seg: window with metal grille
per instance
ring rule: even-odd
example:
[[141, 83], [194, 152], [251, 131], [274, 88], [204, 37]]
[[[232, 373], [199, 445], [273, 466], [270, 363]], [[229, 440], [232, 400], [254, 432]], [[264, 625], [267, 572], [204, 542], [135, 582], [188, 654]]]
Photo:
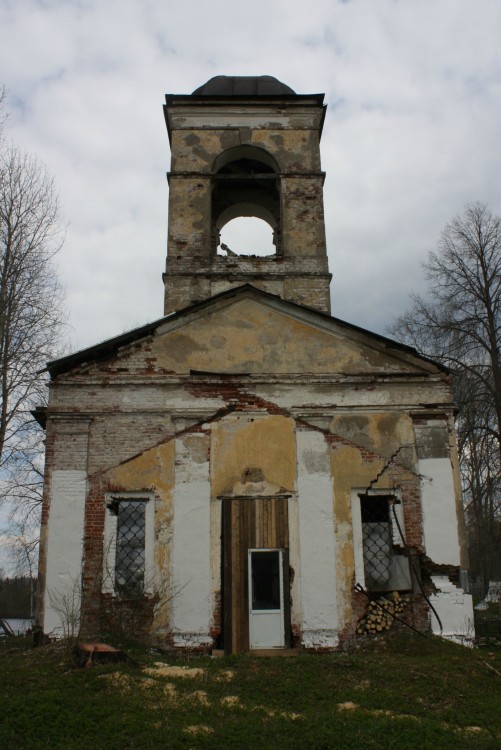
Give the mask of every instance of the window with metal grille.
[[154, 551], [154, 499], [151, 493], [124, 493], [124, 495], [107, 494], [106, 507], [103, 564], [103, 579], [102, 584], [103, 592], [113, 594], [125, 599], [145, 594], [151, 594], [153, 589]]
[[361, 523], [365, 588], [370, 591], [382, 591], [407, 590], [412, 588], [408, 558], [402, 553], [405, 542], [402, 537], [403, 529], [403, 518], [402, 507], [393, 495], [382, 495], [360, 495], [360, 513]]
[[117, 532], [115, 570], [115, 587], [117, 592], [123, 596], [133, 596], [144, 592], [145, 554], [145, 517], [146, 501], [136, 500], [122, 500], [117, 503]]

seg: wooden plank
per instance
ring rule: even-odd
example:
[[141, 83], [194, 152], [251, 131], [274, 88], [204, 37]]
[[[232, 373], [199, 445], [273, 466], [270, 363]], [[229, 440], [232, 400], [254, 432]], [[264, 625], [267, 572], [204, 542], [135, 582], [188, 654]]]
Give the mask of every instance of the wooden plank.
[[265, 547], [265, 509], [263, 500], [259, 498], [255, 500], [256, 506], [256, 512], [257, 516], [256, 521], [256, 525], [258, 534], [258, 538], [257, 542], [256, 547], [261, 548]]
[[273, 501], [271, 498], [263, 500], [264, 512], [264, 519], [265, 517], [264, 526], [264, 547], [271, 547], [273, 541], [271, 537], [271, 519], [273, 511], [272, 505]]
[[223, 643], [225, 654], [232, 654], [232, 567], [231, 544], [231, 501], [225, 498], [222, 503], [222, 605]]
[[240, 563], [241, 567], [239, 620], [240, 624], [240, 634], [239, 642], [240, 652], [247, 652], [249, 649], [249, 613], [248, 556], [248, 550], [252, 539], [253, 515], [252, 503], [247, 500], [238, 500], [241, 515], [240, 534], [239, 545], [240, 543]]
[[280, 499], [272, 498], [270, 504], [271, 508], [270, 509], [270, 548], [279, 548], [280, 546], [279, 541], [277, 535], [277, 512], [280, 501]]
[[284, 524], [283, 511], [283, 498], [277, 498], [276, 501], [275, 524], [275, 530], [276, 544], [278, 548], [285, 548], [287, 544], [284, 544], [283, 529]]
[[280, 522], [281, 526], [280, 535], [280, 547], [289, 549], [289, 535], [288, 512], [288, 498], [281, 498], [281, 511]]
[[255, 511], [255, 548], [262, 548], [264, 541], [263, 523], [264, 525], [263, 508], [263, 504], [261, 499], [257, 498], [252, 501]]
[[232, 569], [232, 592], [233, 596], [232, 605], [232, 653], [240, 653], [240, 633], [241, 629], [240, 625], [241, 575], [240, 546], [240, 535], [239, 531], [240, 523], [240, 513], [239, 502], [232, 499], [232, 558], [233, 562]]
[[283, 579], [284, 601], [284, 637], [285, 646], [288, 650], [291, 646], [291, 605], [290, 586], [289, 563], [289, 553], [288, 549], [284, 549], [282, 558], [283, 562]]

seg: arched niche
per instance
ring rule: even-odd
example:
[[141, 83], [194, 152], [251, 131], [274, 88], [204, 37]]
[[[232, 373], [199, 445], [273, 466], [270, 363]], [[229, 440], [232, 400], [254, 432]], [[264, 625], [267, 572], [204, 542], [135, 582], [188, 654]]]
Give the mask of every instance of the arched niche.
[[256, 217], [268, 223], [272, 229], [276, 255], [281, 255], [280, 179], [277, 163], [273, 156], [263, 149], [247, 145], [243, 145], [226, 150], [217, 156], [213, 164], [212, 209], [212, 251], [215, 256], [220, 240], [220, 231], [228, 221], [241, 217]]
[[254, 161], [261, 165], [262, 171], [268, 171], [279, 172], [279, 166], [275, 158], [269, 152], [262, 148], [249, 145], [241, 145], [226, 150], [217, 156], [213, 163], [212, 172], [214, 174], [218, 173], [231, 163], [238, 162], [243, 160]]
[[277, 224], [276, 217], [264, 206], [252, 203], [247, 203], [243, 202], [234, 204], [223, 210], [218, 219], [216, 225], [219, 232], [229, 222], [236, 218], [243, 217], [255, 217], [261, 219], [270, 225], [274, 232], [277, 228]]

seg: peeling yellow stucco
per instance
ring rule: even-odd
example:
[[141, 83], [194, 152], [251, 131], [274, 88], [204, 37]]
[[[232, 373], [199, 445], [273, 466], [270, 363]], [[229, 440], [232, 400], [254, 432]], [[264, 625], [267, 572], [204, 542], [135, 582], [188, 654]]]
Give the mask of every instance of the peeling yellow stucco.
[[211, 440], [211, 497], [246, 494], [275, 494], [281, 491], [294, 492], [296, 483], [296, 475], [294, 419], [277, 415], [263, 416], [246, 414], [230, 416], [213, 425]]
[[154, 341], [152, 349], [160, 366], [177, 373], [187, 373], [192, 369], [223, 372], [273, 373], [341, 373], [405, 371], [412, 369], [399, 359], [352, 341], [345, 337], [325, 331], [277, 311], [250, 299], [244, 299], [186, 325], [174, 332], [161, 335]]
[[407, 413], [382, 411], [380, 412], [370, 412], [344, 413], [335, 415], [331, 420], [330, 431], [345, 438], [358, 445], [387, 457], [394, 455], [398, 452], [398, 460], [413, 469], [416, 465], [415, 438], [412, 419]]
[[172, 508], [174, 481], [174, 440], [151, 449], [110, 471], [109, 479], [112, 484], [118, 486], [125, 491], [142, 491], [147, 490], [155, 492], [155, 505], [154, 554], [155, 566], [154, 575], [155, 583], [154, 590], [159, 593], [159, 601], [154, 613], [153, 632], [168, 627], [172, 603], [171, 578], [171, 536]]

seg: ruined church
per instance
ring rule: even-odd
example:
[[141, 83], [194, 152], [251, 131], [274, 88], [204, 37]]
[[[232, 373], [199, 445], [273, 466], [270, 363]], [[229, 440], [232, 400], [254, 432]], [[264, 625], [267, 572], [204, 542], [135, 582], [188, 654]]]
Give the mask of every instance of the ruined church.
[[[40, 551], [39, 624], [46, 635], [61, 636], [67, 624], [61, 601], [75, 601], [82, 634], [104, 636], [117, 627], [163, 648], [230, 653], [307, 649], [321, 651], [346, 647], [366, 634], [397, 626], [396, 616], [418, 629], [457, 638], [467, 635], [472, 619], [471, 598], [466, 590], [466, 549], [449, 372], [410, 348], [331, 316], [324, 218], [320, 141], [326, 109], [323, 94], [298, 94], [274, 77], [215, 77], [188, 95], [167, 95], [164, 111], [171, 151], [164, 316], [154, 322], [49, 363], [49, 404], [36, 415], [46, 431], [46, 465]], [[273, 234], [273, 252], [265, 256], [239, 253], [239, 247], [221, 249], [221, 231], [233, 218], [253, 216], [265, 220]], [[378, 607], [387, 614], [375, 623], [369, 612]]]

